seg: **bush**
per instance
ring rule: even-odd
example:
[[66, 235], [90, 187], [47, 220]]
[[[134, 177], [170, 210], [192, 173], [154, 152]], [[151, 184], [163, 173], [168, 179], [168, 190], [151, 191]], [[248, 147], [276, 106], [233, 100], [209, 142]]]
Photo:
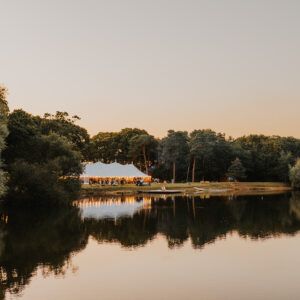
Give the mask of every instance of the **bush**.
[[295, 166], [290, 169], [290, 173], [289, 175], [292, 186], [293, 187], [296, 189], [300, 189], [300, 159], [298, 159], [295, 165]]
[[25, 158], [19, 158], [9, 165], [9, 178], [8, 182], [9, 192], [9, 201], [20, 203], [20, 201], [31, 205], [44, 205], [61, 203], [64, 204], [69, 203], [79, 194], [80, 186], [78, 175], [82, 172], [81, 157], [79, 152], [73, 150], [71, 145], [66, 139], [55, 134], [51, 134], [48, 136], [35, 136], [34, 149], [26, 149]]
[[9, 192], [8, 199], [13, 202], [19, 205], [21, 201], [23, 204], [36, 205], [66, 204], [68, 204], [79, 195], [80, 187], [80, 183], [78, 178], [59, 178], [56, 170], [51, 163], [37, 164], [30, 164], [25, 161], [19, 160], [12, 165], [11, 172], [11, 176], [9, 180]]

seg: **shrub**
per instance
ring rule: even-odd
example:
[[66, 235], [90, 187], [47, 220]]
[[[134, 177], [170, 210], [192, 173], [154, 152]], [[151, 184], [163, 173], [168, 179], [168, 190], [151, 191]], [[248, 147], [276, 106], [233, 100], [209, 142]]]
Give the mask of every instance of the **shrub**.
[[289, 175], [292, 187], [294, 187], [296, 189], [300, 189], [300, 160], [299, 158], [296, 162], [296, 164], [290, 170], [290, 171]]

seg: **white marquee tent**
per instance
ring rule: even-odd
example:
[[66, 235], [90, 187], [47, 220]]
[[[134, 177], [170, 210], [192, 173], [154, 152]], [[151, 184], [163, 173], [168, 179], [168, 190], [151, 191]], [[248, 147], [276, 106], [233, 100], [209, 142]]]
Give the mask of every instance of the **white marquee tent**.
[[90, 163], [86, 164], [84, 168], [84, 173], [80, 177], [85, 183], [89, 183], [89, 179], [117, 179], [124, 179], [127, 181], [131, 181], [135, 178], [142, 178], [148, 181], [152, 178], [139, 170], [132, 164], [123, 165], [116, 162], [110, 164], [106, 164], [101, 162], [97, 162], [95, 163]]

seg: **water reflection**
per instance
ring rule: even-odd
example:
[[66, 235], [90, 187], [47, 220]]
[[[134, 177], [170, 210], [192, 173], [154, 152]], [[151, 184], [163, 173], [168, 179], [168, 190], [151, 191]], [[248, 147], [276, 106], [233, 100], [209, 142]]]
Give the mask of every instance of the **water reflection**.
[[20, 293], [24, 287], [30, 283], [30, 279], [36, 274], [38, 267], [42, 269], [45, 276], [49, 274], [63, 275], [67, 269], [72, 267], [72, 255], [85, 248], [90, 237], [101, 243], [118, 243], [124, 247], [133, 249], [145, 245], [159, 234], [165, 237], [170, 249], [182, 246], [189, 238], [194, 249], [199, 249], [219, 238], [225, 238], [227, 233], [236, 232], [243, 238], [262, 239], [284, 235], [294, 235], [300, 230], [300, 193], [289, 194], [261, 196], [221, 197], [202, 198], [186, 196], [168, 197], [128, 197], [92, 198], [75, 201], [73, 207], [47, 208], [39, 211], [32, 209], [25, 210], [11, 209], [2, 210], [0, 214], [0, 283], [1, 292], [0, 299], [4, 298], [7, 292], [13, 294]]
[[0, 299], [4, 298], [5, 292], [9, 292], [15, 294], [21, 292], [25, 285], [29, 284], [31, 277], [35, 275], [38, 267], [41, 267], [45, 276], [50, 273], [62, 276], [70, 264], [71, 254], [84, 248], [87, 243], [87, 235], [80, 218], [79, 210], [74, 207], [61, 207], [58, 209], [37, 210], [32, 209], [19, 211], [15, 209], [12, 211], [3, 211], [1, 220], [6, 220], [1, 222], [0, 227], [0, 288], [1, 290]]
[[[195, 248], [200, 248], [206, 244], [212, 242], [217, 238], [224, 237], [228, 232], [237, 231], [241, 237], [248, 237], [252, 239], [265, 238], [282, 234], [294, 234], [300, 229], [300, 195], [295, 193], [291, 196], [287, 194], [279, 195], [249, 196], [241, 196], [236, 198], [228, 197], [184, 197], [180, 196], [163, 198], [157, 197], [129, 198], [89, 198], [75, 203], [81, 210], [85, 226], [88, 232], [100, 242], [117, 242], [126, 247], [132, 247], [144, 245], [149, 240], [159, 233], [166, 237], [169, 247], [180, 246], [190, 237]], [[123, 213], [131, 218], [118, 216], [120, 205], [124, 209]], [[132, 214], [132, 208], [136, 208], [136, 213]], [[111, 213], [106, 213], [108, 206]]]
[[133, 215], [141, 209], [147, 209], [151, 203], [151, 199], [146, 197], [122, 196], [117, 197], [102, 197], [94, 198], [92, 197], [78, 201], [74, 201], [73, 204], [81, 209], [81, 214], [84, 219], [89, 218], [99, 219], [97, 220], [108, 218], [117, 219], [123, 217], [133, 217]]

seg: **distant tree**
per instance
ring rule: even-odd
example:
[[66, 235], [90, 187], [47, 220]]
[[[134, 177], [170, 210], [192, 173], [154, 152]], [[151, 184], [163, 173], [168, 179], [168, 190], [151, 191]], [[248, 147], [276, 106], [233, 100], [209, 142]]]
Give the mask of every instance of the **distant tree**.
[[132, 159], [132, 158], [129, 152], [130, 150], [130, 140], [134, 137], [140, 135], [148, 135], [147, 131], [137, 128], [125, 128], [120, 131], [116, 137], [116, 142], [118, 146], [117, 152], [116, 155], [116, 160], [121, 163], [130, 163]]
[[272, 171], [277, 165], [281, 150], [279, 140], [275, 138], [262, 135], [251, 135], [247, 136], [244, 136], [236, 140], [236, 143], [241, 146], [244, 150], [249, 151], [251, 158], [251, 167], [248, 171], [249, 179], [251, 180], [266, 181], [272, 181], [277, 179], [277, 176], [274, 176], [274, 172]]
[[246, 171], [239, 158], [236, 158], [231, 164], [226, 175], [235, 179], [241, 180], [239, 179], [245, 179], [246, 177]]
[[290, 169], [290, 173], [289, 176], [292, 186], [297, 189], [300, 189], [300, 159], [297, 159], [296, 164]]
[[187, 158], [189, 153], [188, 140], [188, 133], [185, 131], [179, 131], [169, 130], [168, 133], [167, 137], [162, 140], [162, 158], [166, 163], [170, 163], [172, 165], [173, 175], [173, 182], [175, 182], [176, 176], [176, 165], [184, 164], [182, 165], [186, 166], [187, 162]]
[[[245, 150], [248, 154], [249, 158], [247, 161], [243, 160], [243, 162], [247, 168], [248, 178], [249, 180], [262, 181], [281, 181], [286, 179], [287, 166], [286, 159], [295, 163], [296, 158], [300, 156], [300, 140], [292, 137], [269, 136], [259, 135], [250, 135], [241, 137], [235, 140], [235, 144]], [[283, 153], [290, 153], [289, 157], [284, 157]]]
[[142, 154], [143, 159], [146, 172], [147, 176], [148, 174], [148, 169], [149, 161], [147, 161], [147, 155], [149, 159], [150, 157], [150, 153], [154, 151], [158, 144], [156, 140], [152, 135], [146, 134], [140, 134], [142, 135], [137, 135], [131, 138], [129, 142], [129, 155], [135, 158], [141, 155]]
[[284, 182], [288, 182], [289, 180], [289, 171], [291, 167], [295, 162], [295, 160], [291, 152], [286, 152], [282, 151], [280, 154], [280, 156], [278, 159], [278, 163], [274, 170], [274, 171], [280, 180]]
[[115, 161], [115, 160], [121, 163], [130, 163], [132, 160], [132, 153], [130, 153], [130, 140], [134, 137], [141, 135], [148, 135], [148, 133], [144, 130], [136, 128], [125, 128], [118, 132], [100, 132], [91, 139], [91, 144], [90, 159], [94, 161], [102, 161], [108, 163]]
[[5, 140], [8, 134], [7, 124], [8, 116], [9, 111], [8, 106], [6, 99], [7, 89], [1, 86], [0, 87], [0, 197], [5, 191], [5, 176], [2, 167], [2, 160], [1, 155], [6, 145]]
[[196, 160], [200, 160], [203, 168], [204, 170], [205, 162], [212, 156], [214, 144], [216, 143], [216, 133], [211, 130], [194, 130], [190, 135], [190, 154], [193, 160], [192, 177], [192, 182], [194, 182], [195, 173], [196, 161]]
[[95, 161], [101, 161], [105, 163], [109, 163], [114, 162], [118, 154], [119, 148], [119, 146], [117, 140], [118, 133], [116, 132], [99, 132], [98, 134], [93, 137], [92, 136], [90, 150], [91, 148], [90, 155], [90, 160]]
[[217, 178], [223, 176], [227, 169], [228, 165], [232, 159], [232, 154], [233, 150], [232, 143], [226, 141], [224, 134], [215, 132], [209, 129], [203, 130], [194, 130], [190, 135], [190, 156], [193, 162], [192, 175], [192, 181], [196, 180], [195, 179], [196, 161], [199, 161], [199, 172], [202, 176], [203, 180], [205, 176], [211, 178]]

